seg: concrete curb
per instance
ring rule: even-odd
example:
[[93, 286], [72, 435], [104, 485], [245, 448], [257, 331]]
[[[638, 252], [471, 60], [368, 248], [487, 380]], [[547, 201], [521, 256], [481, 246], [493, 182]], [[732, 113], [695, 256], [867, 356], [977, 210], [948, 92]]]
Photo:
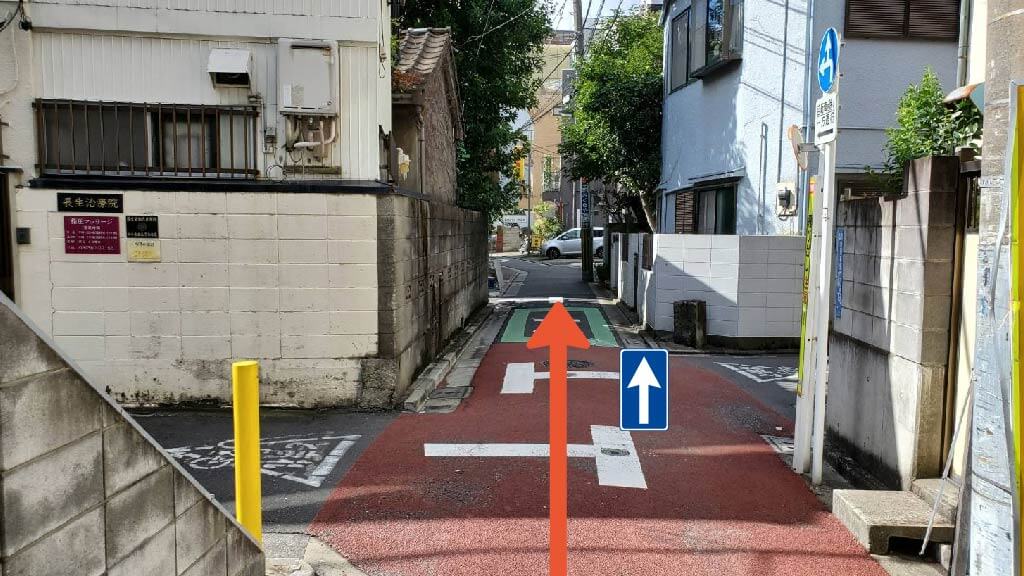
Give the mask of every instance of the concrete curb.
[[[403, 409], [408, 412], [423, 412], [434, 390], [452, 374], [459, 372], [459, 385], [468, 387], [479, 361], [474, 365], [465, 364], [482, 346], [484, 353], [495, 336], [481, 343], [481, 335], [490, 332], [482, 329], [492, 325], [495, 317], [493, 305], [489, 304], [474, 316], [461, 332], [455, 337], [442, 355], [423, 370], [413, 383], [409, 394], [403, 403]], [[445, 405], [449, 405], [452, 411], [458, 403], [457, 399], [446, 399]], [[466, 379], [464, 368], [472, 368]]]

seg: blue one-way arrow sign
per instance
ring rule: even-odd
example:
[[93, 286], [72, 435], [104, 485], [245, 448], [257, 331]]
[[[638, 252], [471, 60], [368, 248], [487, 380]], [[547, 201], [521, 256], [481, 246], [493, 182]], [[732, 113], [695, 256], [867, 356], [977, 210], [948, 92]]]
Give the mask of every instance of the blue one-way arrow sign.
[[620, 352], [620, 428], [624, 430], [638, 431], [649, 430], [668, 430], [668, 354], [666, 350], [637, 349], [625, 349]]

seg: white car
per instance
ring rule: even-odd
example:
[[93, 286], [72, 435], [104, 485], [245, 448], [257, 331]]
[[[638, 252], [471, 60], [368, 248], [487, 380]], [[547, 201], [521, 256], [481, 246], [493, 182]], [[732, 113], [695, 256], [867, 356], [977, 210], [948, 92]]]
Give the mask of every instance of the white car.
[[[566, 255], [578, 255], [582, 254], [582, 245], [581, 228], [573, 228], [564, 232], [558, 236], [545, 242], [540, 251], [550, 259], [556, 259]], [[594, 256], [597, 258], [603, 258], [603, 228], [593, 228], [593, 242]]]

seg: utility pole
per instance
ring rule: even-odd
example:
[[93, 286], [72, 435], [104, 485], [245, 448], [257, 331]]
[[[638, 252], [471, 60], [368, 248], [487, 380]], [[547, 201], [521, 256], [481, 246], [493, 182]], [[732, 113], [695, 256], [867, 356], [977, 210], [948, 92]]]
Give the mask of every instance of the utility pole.
[[[592, 281], [594, 269], [593, 254], [593, 232], [591, 224], [591, 211], [588, 184], [585, 180], [580, 179], [580, 192], [582, 255], [582, 279], [587, 282]], [[580, 64], [584, 56], [584, 16], [582, 10], [582, 0], [573, 0], [576, 40], [575, 46], [576, 66]]]

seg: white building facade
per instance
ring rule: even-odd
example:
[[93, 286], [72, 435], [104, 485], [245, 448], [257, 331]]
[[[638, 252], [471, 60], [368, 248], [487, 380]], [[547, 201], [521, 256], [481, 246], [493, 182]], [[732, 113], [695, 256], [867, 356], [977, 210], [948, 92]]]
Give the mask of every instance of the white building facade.
[[[0, 36], [0, 107], [3, 147], [4, 258], [10, 266], [8, 290], [21, 308], [90, 374], [122, 402], [224, 401], [230, 397], [230, 360], [261, 359], [264, 402], [300, 406], [393, 404], [426, 358], [392, 330], [395, 310], [426, 308], [412, 296], [428, 292], [413, 276], [398, 279], [384, 271], [414, 253], [402, 248], [431, 210], [413, 210], [389, 181], [391, 149], [391, 4], [386, 0], [318, 1], [46, 0], [22, 3], [22, 12]], [[453, 243], [449, 263], [465, 271], [467, 242]], [[0, 20], [19, 4], [0, 1]], [[475, 307], [477, 297], [460, 299]]]
[[[798, 166], [790, 133], [793, 126], [806, 141], [814, 100], [821, 95], [813, 76], [819, 38], [831, 26], [842, 34], [840, 97], [839, 187], [856, 194], [871, 186], [863, 176], [866, 166], [880, 167], [884, 158], [885, 128], [894, 125], [897, 101], [909, 84], [918, 82], [928, 66], [934, 70], [945, 87], [954, 88], [959, 1], [946, 0], [936, 9], [919, 9], [909, 0], [894, 1], [879, 9], [879, 3], [861, 0], [830, 2], [747, 0], [678, 0], [668, 3], [664, 13], [666, 98], [664, 104], [661, 233], [799, 234], [804, 175]], [[809, 172], [816, 172], [816, 157], [811, 154]]]

